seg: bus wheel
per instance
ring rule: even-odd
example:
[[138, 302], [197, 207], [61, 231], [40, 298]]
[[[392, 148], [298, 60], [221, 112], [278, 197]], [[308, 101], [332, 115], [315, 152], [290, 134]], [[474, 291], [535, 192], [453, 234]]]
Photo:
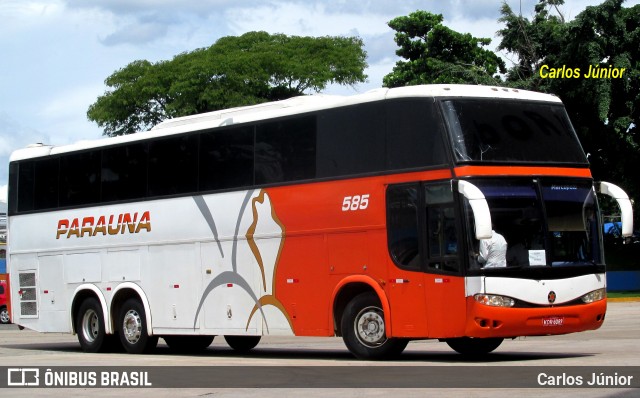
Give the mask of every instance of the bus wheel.
[[242, 353], [247, 352], [256, 347], [261, 340], [261, 336], [229, 336], [225, 335], [224, 338], [228, 345], [234, 350]]
[[383, 311], [378, 298], [374, 293], [362, 293], [351, 300], [346, 307], [342, 317], [341, 328], [342, 336], [346, 346], [353, 355], [361, 359], [384, 359], [399, 355], [406, 347], [408, 343], [408, 339], [392, 338], [386, 338], [386, 328]]
[[106, 348], [105, 340], [106, 338], [104, 320], [102, 308], [97, 299], [93, 298], [88, 298], [82, 302], [77, 314], [75, 326], [79, 342], [84, 352], [94, 353], [104, 351]]
[[459, 338], [446, 339], [446, 342], [452, 349], [459, 353], [464, 355], [475, 356], [488, 354], [498, 348], [504, 340], [503, 338], [476, 338], [463, 337]]
[[146, 321], [146, 314], [143, 306], [139, 300], [131, 298], [127, 300], [121, 308], [117, 325], [119, 325], [118, 332], [120, 336], [120, 340], [124, 348], [128, 353], [137, 354], [150, 352], [156, 347], [158, 340], [158, 336], [148, 336], [148, 327]]
[[0, 324], [9, 324], [10, 322], [10, 318], [9, 313], [7, 307], [4, 306], [0, 308]]
[[197, 335], [193, 336], [173, 335], [168, 336], [163, 336], [163, 338], [172, 351], [179, 352], [191, 352], [189, 353], [204, 351], [213, 341], [215, 336], [201, 336]]

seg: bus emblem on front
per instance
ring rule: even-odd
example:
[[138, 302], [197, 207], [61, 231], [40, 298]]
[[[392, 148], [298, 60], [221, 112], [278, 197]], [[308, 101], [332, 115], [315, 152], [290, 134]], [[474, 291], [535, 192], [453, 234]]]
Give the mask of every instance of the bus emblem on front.
[[550, 291], [548, 295], [548, 302], [552, 304], [555, 302], [556, 298], [556, 293], [554, 291]]

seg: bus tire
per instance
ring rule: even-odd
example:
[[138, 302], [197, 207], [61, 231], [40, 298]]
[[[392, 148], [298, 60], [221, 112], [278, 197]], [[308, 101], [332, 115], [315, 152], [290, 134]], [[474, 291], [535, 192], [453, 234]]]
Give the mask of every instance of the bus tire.
[[398, 338], [387, 338], [384, 314], [378, 297], [374, 293], [365, 292], [355, 297], [348, 303], [342, 316], [341, 327], [342, 336], [346, 346], [353, 355], [360, 359], [388, 359], [400, 355], [410, 340]]
[[121, 343], [126, 352], [133, 354], [149, 353], [156, 347], [158, 340], [158, 336], [149, 336], [145, 310], [142, 304], [138, 299], [130, 298], [123, 305], [120, 310], [120, 314], [116, 324]]
[[162, 336], [166, 343], [172, 351], [183, 353], [191, 353], [203, 351], [210, 346], [214, 339], [214, 336], [188, 335], [167, 335], [169, 336]]
[[8, 310], [9, 309], [5, 306], [1, 306], [3, 307], [0, 307], [0, 324], [9, 324], [10, 322], [10, 316]]
[[461, 354], [469, 356], [479, 356], [488, 354], [498, 348], [504, 340], [503, 338], [476, 338], [462, 337], [460, 338], [455, 338], [447, 339], [446, 342], [452, 349]]
[[102, 307], [96, 298], [91, 297], [84, 300], [81, 305], [76, 316], [76, 321], [75, 325], [78, 338], [81, 347], [84, 352], [93, 353], [102, 352], [106, 350], [106, 338], [104, 319]]
[[239, 336], [225, 335], [224, 338], [228, 345], [234, 350], [241, 353], [244, 353], [249, 351], [257, 346], [261, 339], [261, 336]]

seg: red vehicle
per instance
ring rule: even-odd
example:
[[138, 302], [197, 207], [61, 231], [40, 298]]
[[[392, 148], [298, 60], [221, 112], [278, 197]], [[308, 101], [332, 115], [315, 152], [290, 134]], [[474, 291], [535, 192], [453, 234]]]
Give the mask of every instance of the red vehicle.
[[8, 290], [8, 279], [7, 275], [2, 275], [0, 278], [0, 324], [6, 324], [10, 323], [10, 318], [8, 306], [9, 295]]

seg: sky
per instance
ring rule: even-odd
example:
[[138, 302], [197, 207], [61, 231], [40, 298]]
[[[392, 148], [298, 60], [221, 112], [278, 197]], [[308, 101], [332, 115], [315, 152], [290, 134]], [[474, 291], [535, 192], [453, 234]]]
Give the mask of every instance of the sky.
[[[457, 31], [492, 39], [492, 49], [500, 42], [495, 33], [502, 27], [497, 21], [502, 0], [459, 0], [447, 1], [425, 0], [186, 0], [0, 0], [0, 201], [6, 201], [8, 163], [11, 152], [33, 143], [60, 145], [101, 138], [103, 131], [86, 117], [87, 108], [108, 89], [103, 81], [115, 71], [136, 60], [144, 59], [153, 62], [170, 59], [177, 54], [209, 46], [222, 37], [256, 31], [304, 36], [358, 36], [363, 39], [368, 56], [367, 81], [354, 87], [332, 86], [323, 92], [331, 94], [350, 95], [381, 87], [383, 76], [390, 72], [398, 59], [392, 30], [386, 24], [392, 19], [419, 10], [442, 14], [445, 25]], [[561, 10], [571, 20], [587, 6], [602, 3], [596, 0], [567, 0]], [[513, 10], [531, 18], [536, 0], [506, 0]], [[630, 0], [624, 6], [638, 4], [640, 0]]]

